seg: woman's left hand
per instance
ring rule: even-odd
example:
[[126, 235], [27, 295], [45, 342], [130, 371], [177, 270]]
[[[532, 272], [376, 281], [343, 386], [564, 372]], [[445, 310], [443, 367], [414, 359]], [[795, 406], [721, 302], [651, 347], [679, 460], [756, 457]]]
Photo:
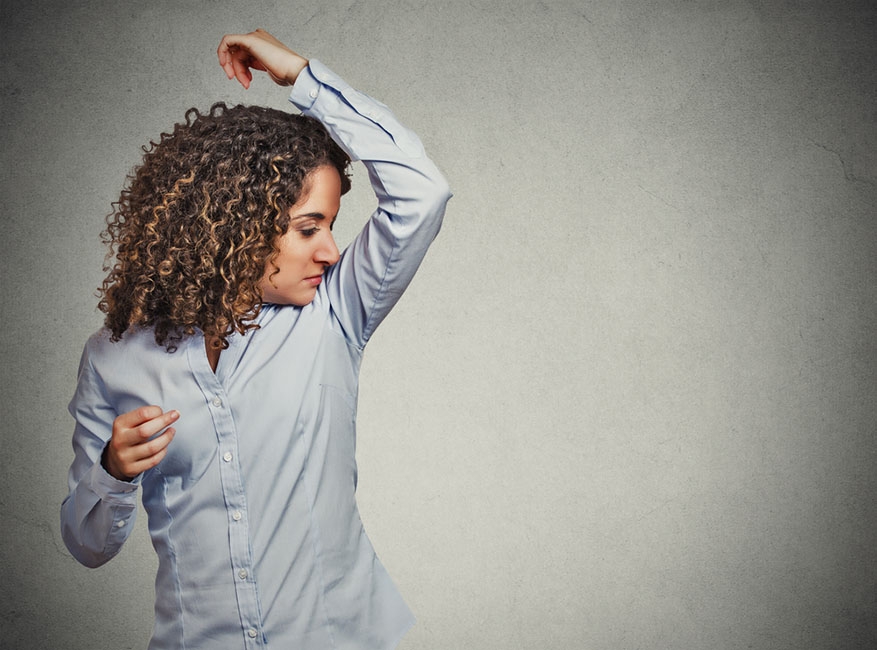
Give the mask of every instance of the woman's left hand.
[[249, 88], [252, 77], [252, 69], [264, 71], [279, 85], [286, 86], [294, 84], [298, 75], [308, 64], [308, 60], [291, 50], [266, 31], [258, 29], [248, 34], [228, 34], [223, 36], [217, 51], [220, 64], [224, 69], [229, 79], [236, 78], [245, 88]]

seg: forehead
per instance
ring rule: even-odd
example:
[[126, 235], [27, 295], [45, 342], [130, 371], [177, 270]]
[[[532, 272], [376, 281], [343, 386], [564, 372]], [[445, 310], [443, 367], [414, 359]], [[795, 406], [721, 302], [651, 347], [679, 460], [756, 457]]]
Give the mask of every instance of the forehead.
[[320, 213], [327, 217], [334, 217], [337, 213], [340, 206], [341, 190], [341, 178], [336, 168], [327, 165], [318, 168], [307, 175], [299, 200], [290, 208], [290, 216], [294, 218], [307, 215], [312, 212]]

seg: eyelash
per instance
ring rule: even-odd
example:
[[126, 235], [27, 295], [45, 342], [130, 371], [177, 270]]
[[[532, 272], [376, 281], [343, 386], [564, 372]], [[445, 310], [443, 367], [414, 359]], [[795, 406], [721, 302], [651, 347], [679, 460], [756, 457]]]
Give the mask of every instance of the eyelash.
[[[299, 232], [303, 237], [308, 238], [313, 237], [318, 231], [319, 233], [320, 228], [316, 226], [300, 230]], [[334, 224], [334, 220], [329, 226], [330, 231], [332, 231]]]

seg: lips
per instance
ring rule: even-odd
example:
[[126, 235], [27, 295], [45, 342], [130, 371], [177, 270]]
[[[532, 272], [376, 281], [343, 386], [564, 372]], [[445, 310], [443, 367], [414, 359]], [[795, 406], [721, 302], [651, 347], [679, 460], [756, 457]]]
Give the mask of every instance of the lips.
[[319, 286], [322, 281], [322, 274], [319, 275], [311, 276], [304, 279], [304, 283], [305, 282], [313, 286]]

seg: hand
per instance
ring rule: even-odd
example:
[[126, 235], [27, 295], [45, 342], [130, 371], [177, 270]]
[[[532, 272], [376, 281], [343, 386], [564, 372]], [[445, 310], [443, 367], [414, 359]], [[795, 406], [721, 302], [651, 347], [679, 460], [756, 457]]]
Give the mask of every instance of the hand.
[[246, 35], [224, 35], [220, 43], [217, 52], [220, 64], [224, 69], [229, 79], [236, 78], [247, 90], [252, 80], [252, 69], [265, 71], [276, 84], [283, 86], [292, 85], [301, 71], [308, 65], [308, 61], [284, 45], [270, 34], [260, 28]]
[[[175, 429], [168, 427], [181, 416], [177, 410], [165, 412], [158, 406], [144, 406], [116, 417], [113, 424], [112, 436], [103, 453], [102, 464], [108, 473], [119, 480], [129, 481], [141, 473], [157, 465], [166, 455], [168, 445], [174, 437]], [[161, 435], [155, 436], [163, 430]]]

